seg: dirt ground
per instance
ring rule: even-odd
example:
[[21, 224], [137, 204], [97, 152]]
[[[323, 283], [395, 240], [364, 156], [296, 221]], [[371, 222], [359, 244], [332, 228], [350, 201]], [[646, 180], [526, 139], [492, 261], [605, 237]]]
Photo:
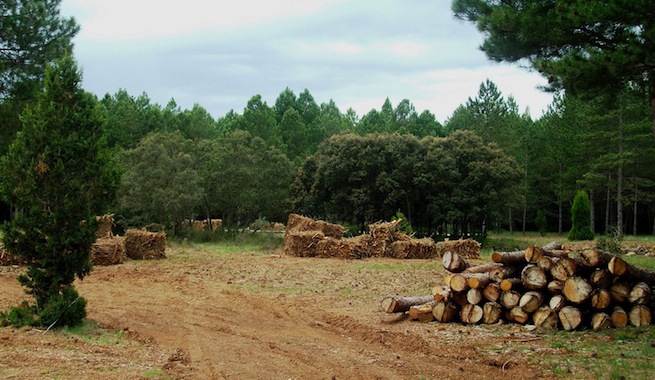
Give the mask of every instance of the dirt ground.
[[[536, 364], [535, 356], [563, 354], [544, 345], [539, 333], [518, 325], [482, 326], [411, 322], [382, 312], [379, 305], [382, 297], [389, 294], [424, 295], [442, 281], [443, 273], [439, 260], [408, 260], [376, 259], [355, 261], [286, 257], [278, 252], [240, 252], [215, 254], [210, 245], [168, 249], [168, 258], [158, 261], [132, 261], [111, 267], [95, 267], [91, 275], [74, 285], [87, 300], [88, 319], [100, 326], [101, 335], [86, 337], [59, 330], [46, 332], [33, 329], [0, 328], [0, 378], [15, 379], [453, 379], [526, 379], [551, 378], [550, 372]], [[21, 268], [0, 266], [0, 309], [5, 310], [18, 304], [24, 295], [16, 279]]]

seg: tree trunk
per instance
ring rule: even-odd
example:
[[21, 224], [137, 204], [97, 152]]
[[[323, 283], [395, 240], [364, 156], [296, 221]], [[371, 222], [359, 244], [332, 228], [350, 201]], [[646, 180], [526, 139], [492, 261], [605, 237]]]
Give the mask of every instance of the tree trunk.
[[500, 282], [500, 289], [504, 291], [513, 290], [517, 290], [517, 289], [522, 287], [522, 283], [521, 279], [517, 278], [507, 278], [509, 279], [505, 279]]
[[507, 309], [511, 309], [517, 306], [520, 300], [521, 296], [521, 294], [515, 291], [511, 290], [507, 291], [503, 291], [501, 294], [500, 299], [500, 304]]
[[574, 276], [566, 279], [562, 292], [566, 299], [574, 303], [579, 304], [585, 301], [590, 298], [592, 293], [593, 289], [590, 284], [581, 277]]
[[473, 288], [472, 288], [467, 291], [467, 303], [476, 305], [480, 303], [483, 299], [483, 295], [482, 290]]
[[553, 329], [557, 328], [559, 321], [557, 313], [548, 306], [543, 306], [534, 312], [533, 317], [533, 321], [535, 326], [548, 329]]
[[435, 319], [439, 322], [443, 323], [447, 323], [453, 321], [457, 315], [458, 309], [456, 305], [451, 302], [437, 302], [433, 309], [433, 315]]
[[611, 319], [615, 327], [626, 327], [629, 321], [628, 315], [623, 308], [619, 306], [615, 306], [611, 315]]
[[493, 252], [491, 257], [492, 261], [496, 263], [511, 264], [522, 264], [526, 263], [525, 256], [525, 251], [521, 250], [522, 251], [504, 252]]
[[649, 303], [651, 299], [651, 289], [649, 285], [644, 282], [640, 282], [635, 284], [630, 293], [628, 299], [631, 304], [638, 305], [645, 305]]
[[596, 270], [590, 275], [589, 280], [590, 283], [593, 287], [601, 289], [606, 289], [611, 286], [613, 279], [612, 275], [608, 269], [600, 268], [596, 268]]
[[565, 281], [576, 273], [577, 269], [577, 264], [573, 259], [567, 258], [560, 258], [555, 264], [550, 273], [553, 278], [561, 281]]
[[562, 294], [562, 290], [564, 286], [564, 282], [559, 280], [551, 280], [547, 285], [548, 292], [555, 295], [559, 295]]
[[542, 269], [535, 265], [530, 264], [525, 266], [521, 273], [521, 280], [523, 284], [527, 289], [534, 290], [542, 289], [546, 287], [548, 283], [548, 279], [545, 273]]
[[578, 328], [582, 322], [583, 316], [580, 310], [574, 307], [570, 306], [564, 306], [558, 313], [559, 320], [562, 326], [566, 331], [570, 331]]
[[542, 292], [532, 291], [528, 291], [521, 296], [518, 306], [523, 309], [527, 313], [531, 313], [535, 312], [539, 308], [540, 308], [543, 302], [544, 298]]
[[514, 277], [519, 275], [522, 269], [522, 266], [516, 265], [503, 265], [505, 266], [498, 267], [490, 271], [490, 279], [496, 282], [500, 282], [505, 279]]
[[456, 253], [451, 251], [448, 251], [443, 254], [442, 263], [443, 267], [450, 272], [455, 273], [459, 273], [471, 266], [465, 259], [461, 257]]
[[606, 200], [605, 221], [605, 234], [609, 234], [610, 226], [611, 225], [610, 220], [611, 192], [611, 174], [612, 173], [608, 174], [608, 178], [606, 196]]
[[638, 217], [637, 219], [638, 203], [638, 190], [637, 181], [635, 181], [635, 191], [634, 195], [633, 212], [633, 236], [637, 237], [637, 231], [638, 231], [637, 227]]
[[467, 267], [465, 271], [464, 269], [463, 273], [487, 273], [492, 271], [497, 268], [502, 267], [502, 264], [496, 263], [487, 263], [485, 264]]
[[483, 289], [490, 281], [490, 276], [488, 272], [484, 273], [471, 273], [467, 280], [469, 287], [473, 289]]
[[520, 307], [517, 306], [509, 310], [506, 314], [507, 319], [514, 322], [521, 324], [526, 324], [529, 319], [529, 314]]
[[612, 274], [625, 278], [625, 279], [640, 282], [644, 282], [651, 286], [655, 286], [655, 272], [645, 268], [635, 266], [626, 262], [618, 256], [615, 256], [609, 261], [608, 268]]
[[595, 214], [594, 195], [594, 191], [592, 188], [589, 192], [590, 208], [591, 224], [592, 232], [596, 233], [595, 224]]
[[509, 230], [510, 234], [513, 234], [513, 222], [512, 211], [511, 207], [508, 208], [509, 220]]
[[566, 306], [566, 300], [564, 296], [560, 295], [554, 295], [549, 301], [549, 306], [553, 311], [558, 312], [565, 306]]
[[416, 296], [412, 297], [404, 296], [387, 296], [382, 299], [381, 304], [382, 309], [387, 313], [405, 312], [409, 310], [411, 306], [421, 305], [429, 302], [435, 299], [433, 296]]
[[499, 321], [502, 314], [502, 310], [501, 305], [496, 302], [488, 302], [483, 305], [483, 323], [488, 324], [494, 324]]
[[609, 289], [612, 299], [618, 303], [622, 303], [627, 302], [631, 291], [630, 285], [626, 282], [622, 280], [617, 280], [611, 285]]
[[495, 283], [491, 283], [484, 287], [483, 293], [484, 297], [491, 302], [495, 302], [498, 301], [502, 292], [499, 284]]
[[636, 305], [630, 310], [629, 315], [629, 320], [632, 325], [636, 327], [647, 326], [651, 324], [652, 320], [652, 311], [648, 307], [641, 305]]
[[591, 324], [594, 331], [598, 331], [611, 328], [613, 327], [613, 324], [611, 318], [607, 313], [601, 312], [602, 313], [597, 313], [592, 316]]
[[460, 314], [460, 318], [463, 323], [472, 324], [477, 324], [482, 320], [483, 316], [483, 310], [480, 306], [472, 304], [467, 304], [462, 307]]
[[605, 289], [597, 289], [593, 291], [590, 302], [593, 308], [599, 310], [603, 310], [609, 307], [612, 299], [609, 291]]
[[420, 305], [411, 306], [408, 312], [410, 319], [425, 323], [431, 322], [434, 320], [433, 309], [436, 304], [435, 300], [430, 302]]

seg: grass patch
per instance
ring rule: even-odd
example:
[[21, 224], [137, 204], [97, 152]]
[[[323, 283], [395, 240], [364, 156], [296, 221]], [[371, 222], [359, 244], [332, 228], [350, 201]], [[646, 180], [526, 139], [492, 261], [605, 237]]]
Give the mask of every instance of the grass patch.
[[564, 353], [544, 356], [541, 360], [551, 371], [554, 376], [591, 378], [602, 379], [651, 379], [655, 373], [655, 362], [651, 359], [655, 358], [655, 327], [650, 326], [645, 328], [628, 327], [597, 332], [570, 332], [560, 331], [543, 335], [544, 341], [548, 347]]
[[142, 373], [142, 376], [149, 379], [164, 380], [174, 379], [173, 378], [173, 377], [168, 376], [160, 369], [152, 369]]
[[63, 327], [62, 332], [65, 336], [74, 337], [83, 341], [103, 345], [115, 345], [125, 343], [125, 337], [123, 331], [110, 331], [98, 325], [93, 320], [84, 320], [82, 324], [72, 327]]

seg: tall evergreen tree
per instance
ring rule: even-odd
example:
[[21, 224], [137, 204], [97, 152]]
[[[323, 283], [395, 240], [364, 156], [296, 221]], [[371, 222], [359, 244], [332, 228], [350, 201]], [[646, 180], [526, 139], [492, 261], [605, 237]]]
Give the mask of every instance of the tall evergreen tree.
[[14, 206], [17, 211], [11, 221], [3, 224], [3, 241], [7, 250], [25, 259], [28, 264], [27, 272], [19, 276], [19, 281], [35, 299], [34, 305], [25, 305], [12, 315], [22, 316], [15, 322], [45, 326], [78, 324], [85, 315], [85, 300], [77, 294], [72, 284], [75, 278], [83, 278], [92, 270], [89, 258], [91, 247], [96, 238], [97, 225], [94, 217], [102, 213], [114, 198], [117, 184], [117, 175], [105, 152], [102, 137], [102, 116], [95, 98], [80, 87], [81, 75], [73, 58], [68, 56], [51, 65], [46, 69], [45, 90], [39, 95], [35, 105], [27, 108], [22, 115], [23, 129], [17, 136], [8, 153], [0, 162], [0, 191], [5, 201]]
[[484, 33], [485, 40], [481, 48], [492, 60], [515, 62], [526, 59], [551, 82], [552, 88], [564, 88], [570, 93], [593, 90], [610, 91], [632, 81], [648, 89], [651, 112], [652, 132], [655, 136], [655, 41], [655, 19], [652, 0], [605, 0], [571, 1], [516, 0], [510, 1], [484, 0], [454, 0], [451, 7], [457, 18], [475, 23], [480, 31]]

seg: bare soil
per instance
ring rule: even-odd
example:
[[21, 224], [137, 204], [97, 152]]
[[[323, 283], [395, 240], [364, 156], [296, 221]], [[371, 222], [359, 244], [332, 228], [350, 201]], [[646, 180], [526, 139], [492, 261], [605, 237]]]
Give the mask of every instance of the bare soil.
[[[240, 252], [216, 254], [210, 244], [167, 249], [167, 259], [156, 261], [133, 261], [110, 267], [95, 267], [93, 273], [74, 285], [87, 300], [88, 319], [100, 326], [94, 336], [71, 334], [64, 330], [41, 331], [36, 329], [0, 328], [0, 378], [13, 379], [453, 379], [532, 379], [553, 377], [548, 368], [540, 367], [536, 358], [546, 355], [565, 355], [567, 350], [548, 348], [538, 333], [517, 325], [465, 326], [458, 324], [418, 323], [384, 313], [380, 308], [380, 299], [387, 294], [424, 295], [442, 281], [443, 271], [439, 260], [400, 260], [386, 259], [348, 260], [285, 257], [278, 252]], [[16, 279], [22, 267], [0, 267], [0, 309], [6, 310], [26, 297]]]

